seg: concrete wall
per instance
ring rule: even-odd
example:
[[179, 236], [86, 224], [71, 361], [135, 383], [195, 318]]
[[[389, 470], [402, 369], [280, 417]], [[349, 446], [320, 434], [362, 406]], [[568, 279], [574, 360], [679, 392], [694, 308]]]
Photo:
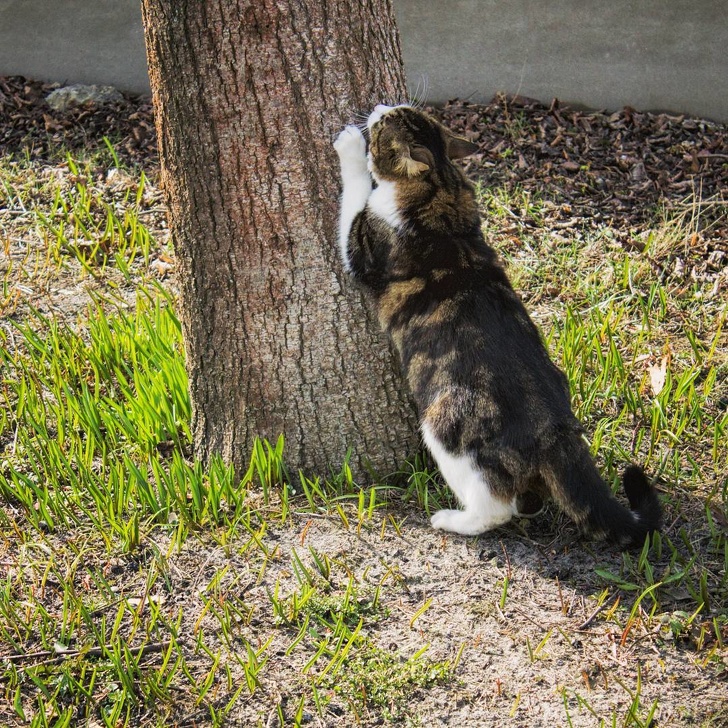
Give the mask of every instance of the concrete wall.
[[[597, 108], [617, 109], [628, 104], [640, 109], [685, 112], [728, 122], [728, 0], [394, 0], [409, 81], [413, 91], [426, 80], [429, 100], [439, 102], [456, 96], [488, 101], [497, 90], [547, 100], [555, 96], [566, 102]], [[64, 82], [109, 83], [125, 90], [148, 92], [139, 0], [0, 0], [0, 74], [16, 74]]]
[[123, 90], [149, 92], [144, 41], [141, 20], [140, 0], [0, 0], [0, 75], [21, 75], [42, 80], [76, 83], [93, 83], [114, 85]]
[[594, 108], [618, 109], [627, 104], [643, 110], [681, 111], [728, 122], [728, 0], [449, 0], [442, 2], [411, 0], [394, 0], [409, 82], [413, 88], [423, 75], [428, 82], [430, 99], [443, 100], [455, 96], [488, 101], [497, 89], [547, 101], [553, 97]]

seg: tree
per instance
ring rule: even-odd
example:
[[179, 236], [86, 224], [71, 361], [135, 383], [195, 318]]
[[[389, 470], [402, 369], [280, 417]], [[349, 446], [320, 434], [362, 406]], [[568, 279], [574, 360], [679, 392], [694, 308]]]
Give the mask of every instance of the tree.
[[371, 0], [366, 3], [331, 0], [142, 0], [145, 36], [171, 234], [178, 261], [182, 318], [192, 401], [194, 452], [205, 463], [216, 452], [239, 469], [246, 465], [256, 435], [273, 440], [284, 433], [288, 467], [324, 475], [341, 465], [351, 447], [351, 467], [360, 478], [369, 462], [379, 473], [393, 468], [416, 449], [416, 416], [391, 350], [362, 294], [348, 282], [337, 258], [338, 165], [331, 145], [336, 132], [358, 112], [367, 112], [375, 103], [400, 101], [406, 95], [399, 43], [390, 0]]

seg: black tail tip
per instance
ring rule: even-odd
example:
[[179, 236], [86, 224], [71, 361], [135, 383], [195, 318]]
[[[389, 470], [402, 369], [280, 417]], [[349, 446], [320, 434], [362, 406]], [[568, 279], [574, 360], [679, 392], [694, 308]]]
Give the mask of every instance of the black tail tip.
[[631, 509], [638, 514], [643, 524], [650, 531], [655, 531], [659, 529], [661, 520], [661, 508], [656, 491], [642, 468], [632, 464], [625, 469], [622, 480], [623, 487]]
[[622, 479], [623, 487], [631, 508], [634, 510], [639, 510], [641, 506], [653, 490], [651, 485], [644, 471], [641, 467], [631, 464], [624, 471]]

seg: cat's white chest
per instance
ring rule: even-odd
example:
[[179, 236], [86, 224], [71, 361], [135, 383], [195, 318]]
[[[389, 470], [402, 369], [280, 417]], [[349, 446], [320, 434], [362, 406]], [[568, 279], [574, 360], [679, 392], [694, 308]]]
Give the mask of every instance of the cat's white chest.
[[402, 224], [402, 219], [397, 205], [396, 196], [396, 185], [392, 182], [383, 180], [378, 182], [378, 186], [372, 191], [367, 202], [367, 206], [370, 212], [383, 220], [392, 227], [399, 228]]

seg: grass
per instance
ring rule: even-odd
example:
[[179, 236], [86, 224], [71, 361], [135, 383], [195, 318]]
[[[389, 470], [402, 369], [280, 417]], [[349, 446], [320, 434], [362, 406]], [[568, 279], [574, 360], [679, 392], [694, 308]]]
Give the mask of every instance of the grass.
[[[173, 286], [158, 283], [150, 265], [166, 252], [155, 185], [142, 171], [121, 169], [108, 148], [83, 160], [66, 157], [43, 168], [26, 160], [1, 162], [0, 222], [5, 247], [0, 334], [0, 565], [0, 664], [3, 725], [98, 726], [375, 724], [428, 725], [436, 708], [427, 695], [472, 709], [482, 704], [505, 725], [527, 721], [530, 684], [545, 670], [561, 676], [557, 661], [572, 661], [578, 640], [600, 655], [597, 673], [613, 687], [600, 692], [597, 681], [566, 672], [545, 696], [559, 724], [651, 725], [653, 720], [721, 720], [706, 697], [703, 713], [674, 682], [674, 701], [654, 673], [643, 668], [655, 650], [664, 666], [680, 666], [705, 685], [725, 674], [728, 631], [728, 483], [726, 303], [699, 282], [684, 285], [654, 272], [694, 233], [695, 214], [656, 222], [641, 253], [618, 246], [605, 234], [551, 238], [544, 204], [525, 190], [481, 191], [489, 236], [503, 253], [573, 390], [575, 410], [585, 423], [604, 474], [614, 483], [625, 460], [640, 461], [656, 476], [668, 517], [665, 531], [637, 554], [592, 554], [590, 544], [560, 536], [569, 525], [553, 512], [556, 533], [517, 525], [496, 535], [501, 547], [456, 582], [457, 568], [491, 540], [446, 539], [429, 531], [422, 517], [452, 500], [422, 459], [403, 466], [405, 486], [358, 488], [346, 463], [327, 477], [286, 471], [284, 441], [255, 443], [245, 474], [215, 462], [207, 471], [191, 459], [187, 381]], [[562, 581], [540, 574], [535, 560], [517, 561], [522, 544], [553, 560], [572, 550], [591, 560], [586, 574]], [[79, 285], [89, 287], [70, 313], [48, 305], [54, 291]], [[559, 605], [553, 612], [519, 616], [534, 594]], [[454, 616], [463, 605], [480, 621], [461, 624]], [[489, 639], [477, 637], [480, 623], [489, 624]], [[483, 578], [476, 597], [465, 585]], [[618, 658], [608, 665], [607, 640]], [[594, 615], [585, 620], [575, 605]]]

